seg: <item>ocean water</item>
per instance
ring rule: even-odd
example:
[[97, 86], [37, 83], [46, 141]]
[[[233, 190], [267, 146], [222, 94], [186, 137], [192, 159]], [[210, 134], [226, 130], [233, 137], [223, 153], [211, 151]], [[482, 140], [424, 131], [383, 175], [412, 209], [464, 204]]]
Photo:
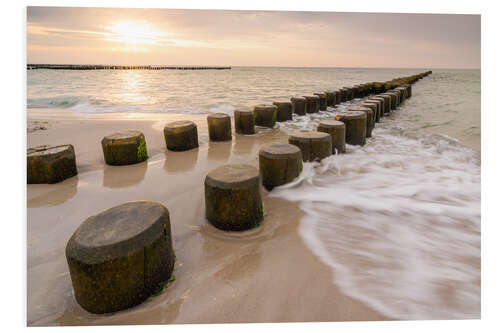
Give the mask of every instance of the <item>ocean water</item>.
[[[332, 269], [332, 281], [346, 294], [361, 301], [388, 316], [401, 319], [456, 319], [480, 317], [481, 180], [480, 173], [481, 112], [480, 107], [480, 70], [433, 70], [433, 74], [415, 83], [412, 90], [413, 96], [376, 126], [366, 145], [361, 147], [347, 145], [348, 153], [305, 165], [302, 174], [293, 183], [274, 189], [271, 195], [298, 202], [305, 214], [298, 231], [308, 248]], [[28, 71], [27, 102], [29, 108], [60, 108], [71, 112], [94, 113], [121, 112], [148, 112], [197, 113], [224, 112], [230, 114], [238, 107], [249, 106], [366, 82], [379, 81], [420, 73], [422, 69], [271, 68], [236, 67], [231, 70], [217, 71], [66, 71], [37, 70]], [[298, 129], [314, 129], [320, 119], [330, 117], [350, 104], [345, 104], [317, 114], [298, 117], [278, 126], [289, 133]]]

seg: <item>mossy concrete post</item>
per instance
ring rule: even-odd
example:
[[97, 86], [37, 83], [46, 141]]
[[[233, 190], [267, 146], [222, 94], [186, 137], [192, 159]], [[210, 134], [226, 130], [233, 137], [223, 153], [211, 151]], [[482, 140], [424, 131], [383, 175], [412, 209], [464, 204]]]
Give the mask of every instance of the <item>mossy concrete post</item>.
[[254, 107], [254, 111], [255, 123], [258, 126], [266, 127], [270, 128], [274, 128], [277, 120], [277, 115], [278, 109], [276, 105], [261, 104]]
[[359, 111], [344, 111], [336, 115], [336, 120], [342, 121], [346, 127], [346, 143], [353, 145], [365, 145], [366, 141], [367, 116], [365, 112]]
[[277, 106], [277, 121], [280, 122], [288, 121], [293, 119], [292, 115], [293, 111], [292, 110], [292, 103], [290, 102], [285, 102], [277, 101], [272, 103]]
[[324, 111], [328, 110], [327, 109], [327, 97], [325, 93], [314, 93], [314, 95], [318, 96], [319, 104], [319, 110]]
[[133, 307], [141, 303], [164, 286], [170, 279], [173, 271], [175, 258], [172, 242], [169, 212], [165, 207], [158, 203], [147, 201], [134, 201], [117, 206], [90, 217], [81, 224], [68, 241], [65, 252], [75, 296], [76, 301], [88, 312], [99, 314], [115, 312]]
[[325, 92], [327, 101], [327, 106], [334, 107], [336, 103], [335, 96], [335, 92], [333, 91], [327, 91]]
[[284, 144], [275, 143], [263, 145], [259, 152], [259, 168], [263, 186], [270, 192], [275, 187], [289, 183], [298, 177], [303, 168], [302, 161], [302, 155], [301, 151], [297, 146], [289, 144]]
[[317, 101], [320, 99], [316, 96], [302, 96], [305, 98], [306, 102], [306, 112], [309, 113], [316, 113], [317, 111]]
[[230, 116], [226, 114], [222, 113], [215, 113], [207, 116], [207, 121], [210, 141], [228, 141], [232, 140], [231, 121]]
[[211, 224], [219, 229], [229, 231], [241, 231], [250, 229], [259, 225], [263, 218], [263, 210], [260, 189], [260, 182], [259, 171], [255, 168], [251, 166], [243, 164], [229, 164], [215, 168], [208, 173], [205, 179], [205, 199], [206, 217]]
[[344, 96], [345, 96], [343, 100], [346, 101], [350, 101], [351, 99], [350, 93], [351, 94], [350, 88], [346, 87], [341, 88], [344, 90]]
[[347, 99], [347, 90], [345, 88], [341, 88], [339, 89], [340, 97], [340, 102], [345, 102]]
[[195, 123], [191, 121], [185, 120], [168, 123], [164, 128], [164, 135], [167, 149], [174, 151], [183, 151], [199, 147], [198, 138], [197, 127]]
[[412, 94], [412, 85], [410, 84], [404, 84], [406, 85], [402, 85], [407, 88], [408, 96], [408, 98], [411, 98]]
[[389, 92], [385, 92], [387, 93], [381, 94], [381, 96], [388, 97], [390, 100], [389, 104], [390, 108], [390, 110], [395, 110], [396, 108], [396, 101], [397, 97], [396, 95]]
[[394, 110], [397, 109], [397, 108], [399, 104], [398, 102], [399, 98], [398, 94], [391, 90], [391, 91], [387, 93], [391, 96], [391, 106]]
[[362, 92], [362, 85], [355, 85], [351, 87], [352, 91], [353, 98], [357, 98], [360, 97], [360, 96]]
[[373, 120], [374, 122], [375, 123], [380, 121], [380, 118], [378, 110], [378, 104], [375, 102], [370, 102], [366, 100], [359, 105], [362, 107], [366, 107], [372, 109], [374, 118]]
[[390, 93], [396, 95], [396, 107], [400, 105], [401, 103], [401, 92], [397, 90], [394, 89], [390, 91]]
[[255, 134], [255, 120], [253, 111], [249, 109], [238, 109], [234, 111], [234, 117], [235, 129], [236, 133], [240, 134], [249, 135]]
[[326, 119], [320, 121], [317, 127], [317, 131], [327, 133], [331, 135], [332, 139], [332, 154], [345, 153], [345, 125], [343, 122], [332, 119]]
[[289, 135], [289, 144], [299, 147], [302, 153], [302, 158], [304, 162], [320, 160], [329, 156], [332, 154], [332, 138], [330, 134], [321, 132], [313, 131], [303, 131]]
[[406, 87], [399, 87], [394, 90], [401, 92], [401, 103], [402, 103], [406, 100], [408, 96], [407, 89]]
[[384, 114], [389, 114], [391, 110], [391, 99], [390, 95], [386, 95], [385, 93], [376, 96], [380, 97], [384, 99]]
[[366, 131], [366, 138], [372, 137], [371, 133], [373, 129], [375, 124], [374, 117], [374, 113], [371, 108], [359, 106], [357, 107], [350, 107], [346, 110], [349, 112], [356, 112], [360, 111], [365, 112], [367, 116]]
[[342, 103], [342, 99], [341, 92], [338, 90], [336, 90], [335, 93], [335, 105], [337, 105], [341, 103]]
[[148, 159], [146, 140], [142, 132], [131, 130], [112, 134], [104, 137], [101, 142], [105, 161], [107, 165], [127, 165], [142, 162]]
[[379, 97], [375, 96], [367, 100], [371, 102], [372, 101], [377, 103], [378, 104], [379, 120], [383, 117], [385, 110], [385, 100], [383, 97]]
[[43, 145], [27, 149], [27, 184], [56, 183], [77, 175], [76, 159], [73, 145], [67, 144], [69, 145], [63, 145], [53, 146]]
[[305, 115], [306, 113], [306, 99], [302, 97], [292, 97], [291, 99], [292, 107], [292, 111], [294, 114], [301, 115]]

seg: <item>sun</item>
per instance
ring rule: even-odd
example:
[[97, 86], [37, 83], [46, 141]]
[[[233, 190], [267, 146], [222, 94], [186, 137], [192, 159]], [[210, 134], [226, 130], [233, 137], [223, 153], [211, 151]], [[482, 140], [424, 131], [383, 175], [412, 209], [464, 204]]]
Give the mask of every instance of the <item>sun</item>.
[[108, 28], [110, 32], [108, 40], [130, 45], [158, 45], [160, 44], [163, 33], [157, 30], [151, 25], [145, 22], [123, 21], [125, 22], [116, 22], [111, 24]]

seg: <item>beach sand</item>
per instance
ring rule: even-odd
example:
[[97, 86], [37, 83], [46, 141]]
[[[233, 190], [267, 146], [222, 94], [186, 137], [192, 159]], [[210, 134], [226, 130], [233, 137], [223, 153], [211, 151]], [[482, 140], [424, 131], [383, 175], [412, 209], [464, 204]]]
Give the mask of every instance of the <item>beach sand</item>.
[[[80, 114], [58, 109], [28, 109], [27, 147], [43, 144], [72, 144], [75, 149], [79, 174], [56, 185], [27, 185], [27, 322], [29, 326], [68, 325], [90, 325], [281, 322], [389, 320], [365, 305], [343, 294], [333, 282], [332, 270], [318, 259], [305, 245], [297, 230], [302, 214], [297, 204], [268, 196], [266, 190], [262, 188], [265, 220], [257, 229], [239, 233], [223, 232], [212, 227], [204, 218], [204, 178], [209, 170], [226, 163], [246, 163], [258, 167], [258, 152], [261, 145], [268, 142], [287, 142], [287, 135], [278, 129], [260, 131], [254, 136], [234, 135], [231, 142], [209, 142], [205, 115], [141, 114]], [[176, 280], [160, 294], [129, 310], [107, 315], [94, 315], [83, 310], [75, 301], [64, 251], [67, 241], [79, 225], [88, 217], [119, 204], [135, 200], [153, 200], [166, 206], [170, 212], [173, 240], [177, 259], [174, 272]], [[140, 130], [145, 134], [150, 159], [146, 162], [129, 166], [105, 166], [100, 141], [104, 135], [128, 129]], [[188, 118], [198, 125], [200, 148], [185, 152], [166, 151], [163, 133], [164, 123]]]

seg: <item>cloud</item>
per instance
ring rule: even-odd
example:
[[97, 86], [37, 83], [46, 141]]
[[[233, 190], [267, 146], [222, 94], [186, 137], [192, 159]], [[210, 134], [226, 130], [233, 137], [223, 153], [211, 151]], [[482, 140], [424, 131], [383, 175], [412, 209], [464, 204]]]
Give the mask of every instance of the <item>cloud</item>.
[[[233, 65], [265, 64], [267, 59], [275, 59], [280, 52], [287, 62], [291, 61], [299, 66], [317, 66], [317, 59], [323, 59], [322, 64], [332, 66], [366, 66], [385, 67], [389, 66], [430, 67], [442, 66], [447, 67], [480, 67], [480, 15], [403, 14], [312, 12], [195, 10], [106, 8], [27, 7], [27, 43], [47, 48], [64, 44], [76, 47], [97, 45], [116, 49], [118, 44], [141, 44], [148, 52], [177, 54], [174, 49], [181, 48], [184, 55], [174, 60], [179, 64], [184, 59], [205, 58], [214, 58], [217, 53], [222, 61], [238, 60]], [[151, 37], [131, 34], [120, 34], [109, 28], [116, 24], [127, 25], [136, 22], [147, 22], [158, 34]], [[144, 63], [158, 58], [143, 51]], [[244, 52], [252, 49], [251, 56], [245, 58]], [[30, 53], [28, 48], [28, 59], [36, 58], [34, 53]], [[66, 55], [73, 56], [70, 49]]]

